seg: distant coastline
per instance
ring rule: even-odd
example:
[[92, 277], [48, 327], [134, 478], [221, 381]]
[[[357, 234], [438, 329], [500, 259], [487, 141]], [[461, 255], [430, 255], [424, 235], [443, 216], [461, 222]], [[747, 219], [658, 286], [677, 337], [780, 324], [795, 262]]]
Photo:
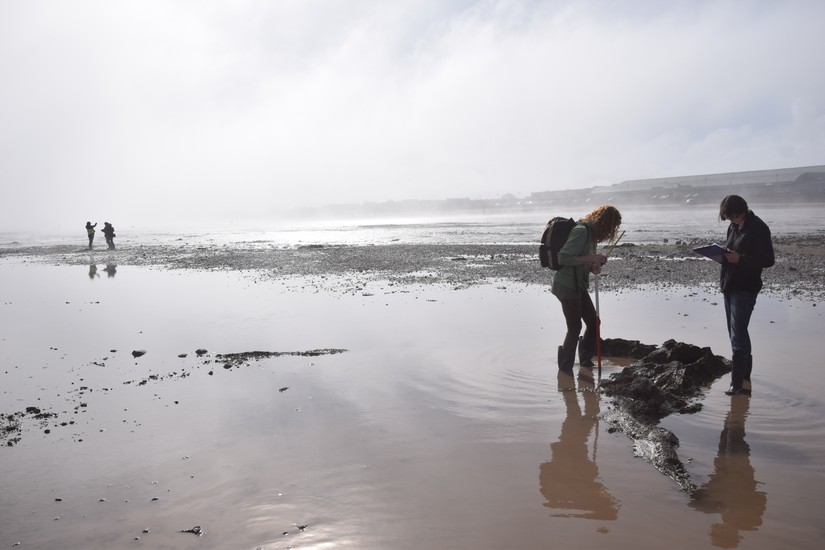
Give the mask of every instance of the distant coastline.
[[441, 200], [407, 200], [324, 205], [290, 210], [286, 216], [297, 218], [357, 218], [406, 216], [459, 213], [490, 214], [524, 211], [592, 204], [612, 203], [620, 207], [650, 207], [701, 206], [716, 205], [723, 196], [730, 194], [743, 195], [751, 205], [800, 205], [825, 204], [825, 165], [804, 167], [632, 180], [625, 181], [607, 186], [597, 186], [588, 188], [533, 192], [524, 198], [509, 194], [493, 199], [452, 198]]

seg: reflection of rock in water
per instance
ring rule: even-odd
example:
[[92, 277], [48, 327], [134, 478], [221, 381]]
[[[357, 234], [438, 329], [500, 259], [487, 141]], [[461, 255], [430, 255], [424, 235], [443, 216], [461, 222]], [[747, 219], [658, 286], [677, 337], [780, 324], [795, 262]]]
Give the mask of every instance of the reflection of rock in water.
[[690, 504], [695, 510], [709, 514], [719, 514], [722, 522], [713, 524], [710, 530], [711, 541], [714, 546], [729, 548], [736, 547], [741, 539], [740, 531], [755, 531], [762, 523], [762, 517], [766, 508], [767, 497], [765, 493], [757, 490], [758, 484], [755, 478], [755, 472], [750, 460], [750, 449], [745, 439], [745, 422], [750, 401], [747, 397], [742, 396], [731, 399], [731, 407], [720, 435], [718, 451], [714, 464], [714, 471], [706, 483], [693, 493]]
[[[543, 506], [563, 511], [553, 514], [562, 517], [576, 517], [603, 520], [615, 520], [618, 515], [618, 503], [598, 479], [598, 468], [596, 462], [596, 440], [593, 444], [592, 458], [588, 453], [588, 439], [591, 433], [598, 437], [597, 423], [599, 410], [599, 399], [592, 382], [581, 381], [577, 392], [572, 375], [559, 371], [559, 389], [562, 393], [566, 408], [566, 414], [558, 441], [551, 444], [552, 460], [541, 465], [539, 478], [541, 494], [548, 500]], [[584, 414], [579, 405], [580, 393], [584, 402]]]
[[602, 416], [611, 424], [611, 429], [621, 431], [633, 440], [635, 453], [654, 465], [658, 470], [675, 480], [682, 490], [692, 491], [695, 487], [677, 453], [679, 440], [673, 433], [659, 426], [658, 421], [672, 413], [692, 413], [701, 409], [701, 404], [697, 402], [711, 383], [731, 370], [729, 361], [713, 354], [709, 348], [703, 348], [670, 340], [657, 348], [631, 341], [604, 339], [602, 348], [604, 355], [637, 358], [636, 362], [601, 383], [601, 392], [612, 398], [614, 406]]

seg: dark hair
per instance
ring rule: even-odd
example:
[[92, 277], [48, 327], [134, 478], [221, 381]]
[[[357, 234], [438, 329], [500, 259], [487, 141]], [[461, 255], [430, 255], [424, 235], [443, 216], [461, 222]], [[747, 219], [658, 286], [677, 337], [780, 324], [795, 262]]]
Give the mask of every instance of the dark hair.
[[747, 203], [741, 196], [735, 195], [728, 195], [722, 199], [720, 205], [719, 218], [722, 222], [729, 219], [733, 216], [736, 216], [747, 213], [748, 209]]
[[598, 207], [585, 216], [582, 220], [593, 225], [594, 233], [594, 238], [596, 242], [602, 242], [609, 241], [615, 238], [616, 232], [621, 223], [622, 218], [620, 213], [613, 205], [603, 205]]

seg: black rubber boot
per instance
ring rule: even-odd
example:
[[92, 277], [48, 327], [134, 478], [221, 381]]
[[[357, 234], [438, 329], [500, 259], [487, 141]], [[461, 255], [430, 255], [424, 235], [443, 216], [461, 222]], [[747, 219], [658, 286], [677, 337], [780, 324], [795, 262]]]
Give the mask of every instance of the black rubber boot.
[[574, 372], [573, 371], [573, 366], [575, 358], [575, 349], [566, 349], [562, 346], [558, 346], [558, 364], [559, 370], [570, 373]]
[[579, 361], [580, 366], [585, 368], [592, 369], [594, 365], [593, 361], [594, 349], [591, 347], [586, 346], [583, 337], [579, 337], [578, 351]]
[[733, 365], [731, 375], [731, 384], [729, 390], [724, 393], [731, 396], [744, 394], [743, 383], [747, 370], [747, 358], [748, 356], [740, 352], [734, 352], [732, 359]]
[[748, 395], [752, 395], [752, 389], [751, 376], [753, 359], [752, 355], [747, 355], [745, 361], [746, 367], [743, 379], [743, 392]]

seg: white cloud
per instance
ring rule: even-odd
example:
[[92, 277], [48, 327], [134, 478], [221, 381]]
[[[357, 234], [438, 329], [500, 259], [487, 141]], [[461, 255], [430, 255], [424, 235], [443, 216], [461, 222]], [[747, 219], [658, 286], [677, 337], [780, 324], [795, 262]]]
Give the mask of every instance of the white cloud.
[[104, 217], [139, 225], [165, 219], [233, 218], [264, 213], [278, 206], [411, 198], [478, 197], [612, 183], [630, 178], [820, 164], [825, 144], [825, 76], [818, 68], [818, 55], [825, 47], [821, 26], [825, 5], [819, 2], [542, 2], [516, 1], [345, 2], [296, 0], [276, 2], [33, 2], [0, 4], [0, 67], [6, 84], [0, 88], [0, 178], [3, 182], [2, 229], [47, 223], [71, 225], [75, 220]]

